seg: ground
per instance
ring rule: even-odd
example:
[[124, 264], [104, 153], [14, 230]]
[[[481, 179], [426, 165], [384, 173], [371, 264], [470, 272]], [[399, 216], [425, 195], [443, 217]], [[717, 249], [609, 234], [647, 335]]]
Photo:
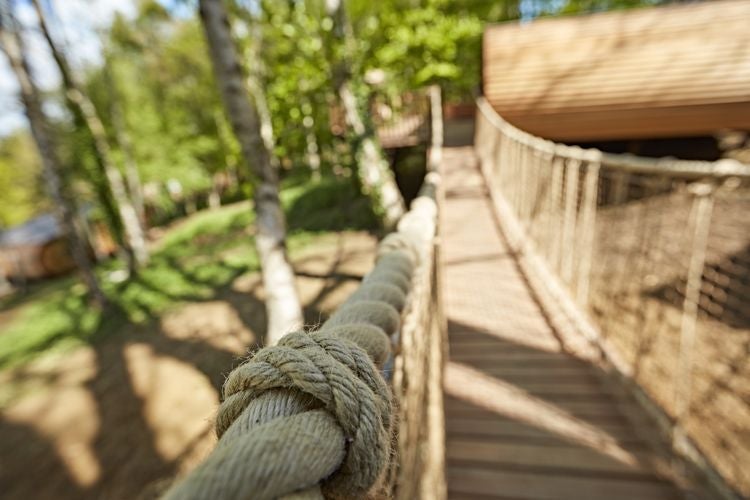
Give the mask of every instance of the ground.
[[[204, 213], [165, 232], [152, 264], [135, 280], [112, 285], [120, 298], [116, 308], [101, 318], [90, 312], [69, 279], [31, 291], [25, 299], [6, 304], [0, 320], [0, 405], [0, 490], [5, 498], [150, 498], [175, 476], [191, 468], [205, 456], [215, 443], [212, 425], [224, 376], [258, 343], [265, 328], [263, 294], [247, 223], [248, 205], [238, 205], [208, 216]], [[324, 232], [298, 232], [289, 240], [307, 324], [319, 324], [354, 288], [372, 263], [376, 239], [365, 231]], [[35, 327], [27, 343], [21, 333]]]

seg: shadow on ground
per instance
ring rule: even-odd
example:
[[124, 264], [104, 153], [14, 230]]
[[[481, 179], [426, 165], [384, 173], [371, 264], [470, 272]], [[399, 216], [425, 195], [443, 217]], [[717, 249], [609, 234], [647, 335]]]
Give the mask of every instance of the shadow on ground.
[[543, 498], [555, 491], [554, 498], [601, 498], [605, 491], [610, 498], [679, 498], [678, 490], [659, 474], [669, 471], [666, 450], [660, 450], [650, 428], [633, 421], [634, 411], [623, 399], [612, 397], [612, 388], [603, 384], [607, 377], [606, 373], [568, 354], [534, 348], [502, 338], [472, 326], [451, 321], [449, 325], [451, 353], [446, 375], [447, 472], [451, 494], [460, 498], [468, 492], [494, 498], [506, 497]]
[[[16, 368], [5, 382], [23, 384], [27, 394], [4, 409], [0, 418], [0, 490], [7, 499], [152, 498], [174, 477], [193, 467], [210, 451], [215, 440], [211, 421], [219, 400], [219, 390], [227, 373], [250, 351], [259, 345], [266, 321], [259, 275], [229, 267], [225, 270], [233, 275], [229, 285], [216, 288], [211, 296], [178, 297], [185, 304], [139, 324], [129, 323], [125, 313], [114, 309], [105, 315], [97, 330], [117, 325], [114, 333], [53, 360], [43, 360]], [[369, 268], [374, 249], [374, 238], [362, 233], [343, 234], [315, 251], [303, 252], [294, 262], [307, 322], [317, 324], [356, 287], [359, 279]], [[182, 278], [196, 285], [214, 286], [175, 261], [170, 264], [182, 274]], [[169, 294], [156, 283], [141, 283], [155, 293]]]

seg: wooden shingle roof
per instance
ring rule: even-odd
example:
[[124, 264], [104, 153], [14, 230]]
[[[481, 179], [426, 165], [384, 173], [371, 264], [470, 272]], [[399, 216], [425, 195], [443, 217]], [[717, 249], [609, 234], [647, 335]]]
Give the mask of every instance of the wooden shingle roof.
[[485, 31], [483, 45], [483, 93], [495, 109], [517, 127], [550, 139], [574, 141], [707, 135], [722, 129], [750, 130], [750, 0], [723, 0], [672, 6], [538, 20], [524, 24], [510, 23], [489, 26]]

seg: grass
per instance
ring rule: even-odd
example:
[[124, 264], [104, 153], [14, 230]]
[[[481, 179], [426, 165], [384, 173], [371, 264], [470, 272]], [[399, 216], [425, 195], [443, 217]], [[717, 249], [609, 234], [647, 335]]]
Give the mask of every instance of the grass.
[[[200, 212], [173, 225], [161, 239], [152, 254], [150, 263], [135, 275], [122, 281], [125, 264], [116, 259], [100, 264], [96, 271], [102, 286], [113, 306], [103, 314], [88, 305], [84, 286], [71, 276], [36, 284], [26, 293], [0, 301], [0, 310], [14, 310], [13, 314], [0, 332], [0, 369], [16, 366], [47, 352], [59, 352], [114, 334], [126, 323], [140, 323], [157, 317], [173, 306], [183, 302], [210, 299], [220, 287], [228, 286], [236, 277], [259, 267], [252, 236], [253, 212], [249, 203], [243, 202], [216, 210]], [[288, 244], [290, 252], [294, 254], [313, 244], [317, 234], [344, 229], [373, 229], [375, 220], [365, 201], [353, 191], [348, 181], [324, 179], [319, 182], [288, 186], [282, 193], [282, 202], [287, 213], [290, 229]]]
[[305, 231], [319, 232], [324, 231], [340, 231], [346, 229], [355, 229], [368, 230], [377, 226], [377, 219], [370, 206], [368, 199], [354, 190], [351, 180], [331, 177], [325, 177], [316, 183], [304, 182], [289, 185], [281, 192], [281, 200], [287, 214], [290, 232]]

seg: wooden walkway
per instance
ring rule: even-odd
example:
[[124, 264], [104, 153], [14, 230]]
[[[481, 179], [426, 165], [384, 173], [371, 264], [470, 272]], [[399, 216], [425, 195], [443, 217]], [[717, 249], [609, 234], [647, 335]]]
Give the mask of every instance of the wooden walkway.
[[446, 311], [449, 324], [450, 354], [445, 377], [446, 446], [449, 498], [560, 499], [662, 499], [683, 497], [679, 489], [654, 475], [659, 463], [624, 414], [627, 409], [605, 389], [595, 367], [562, 352], [559, 343], [529, 291], [496, 226], [484, 184], [471, 147], [444, 149], [443, 170], [446, 194], [442, 214], [443, 257]]

